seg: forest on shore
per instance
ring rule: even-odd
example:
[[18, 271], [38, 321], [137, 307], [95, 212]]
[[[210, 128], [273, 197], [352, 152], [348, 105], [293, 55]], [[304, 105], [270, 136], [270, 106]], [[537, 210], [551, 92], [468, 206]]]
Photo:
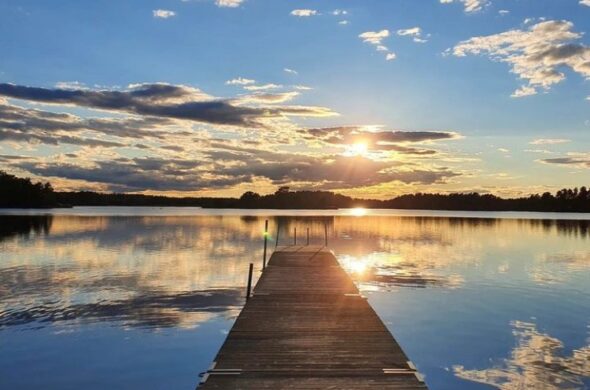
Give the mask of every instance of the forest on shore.
[[363, 207], [368, 208], [485, 211], [534, 211], [557, 212], [590, 212], [590, 190], [586, 187], [559, 190], [554, 194], [548, 192], [517, 198], [502, 198], [491, 194], [465, 193], [440, 194], [436, 193], [419, 193], [398, 196], [387, 200], [359, 199], [327, 191], [292, 191], [287, 187], [281, 187], [274, 194], [261, 195], [251, 191], [245, 192], [240, 198], [208, 197], [186, 197], [182, 198], [150, 195], [118, 193], [106, 193], [86, 191], [72, 192], [56, 192], [50, 183], [33, 182], [28, 178], [22, 178], [0, 171], [0, 208], [40, 208], [86, 206], [186, 206], [209, 208], [280, 209], [329, 209]]

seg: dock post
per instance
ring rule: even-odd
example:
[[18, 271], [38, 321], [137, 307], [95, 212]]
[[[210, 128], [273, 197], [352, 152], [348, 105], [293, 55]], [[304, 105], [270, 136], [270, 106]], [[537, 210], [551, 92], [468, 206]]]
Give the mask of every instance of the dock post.
[[248, 300], [250, 298], [251, 292], [252, 283], [253, 271], [253, 263], [250, 263], [249, 266], [249, 272], [247, 288], [246, 300]]
[[297, 245], [297, 229], [295, 226], [294, 231], [294, 245]]
[[327, 225], [328, 224], [324, 223], [325, 237], [325, 245], [327, 248], [328, 244], [328, 230]]
[[277, 223], [277, 229], [275, 241], [275, 250], [278, 246], [279, 239], [280, 225], [280, 220], [278, 220]]
[[309, 246], [309, 238], [310, 240], [309, 231], [309, 227], [305, 230], [307, 230], [307, 238], [306, 245]]
[[268, 220], [265, 220], [264, 239], [263, 261], [263, 267], [261, 268], [265, 269], [266, 265], [267, 246], [268, 230]]

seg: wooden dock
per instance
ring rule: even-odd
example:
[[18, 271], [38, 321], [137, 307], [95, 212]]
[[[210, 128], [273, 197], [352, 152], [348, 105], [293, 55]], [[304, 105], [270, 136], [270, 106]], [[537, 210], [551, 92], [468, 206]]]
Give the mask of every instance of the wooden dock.
[[325, 246], [289, 246], [279, 248], [273, 253], [254, 290], [253, 296], [246, 303], [210, 369], [204, 374], [198, 390], [222, 389], [402, 389], [427, 389], [420, 375], [365, 298], [361, 296], [351, 278], [340, 266], [335, 257]]

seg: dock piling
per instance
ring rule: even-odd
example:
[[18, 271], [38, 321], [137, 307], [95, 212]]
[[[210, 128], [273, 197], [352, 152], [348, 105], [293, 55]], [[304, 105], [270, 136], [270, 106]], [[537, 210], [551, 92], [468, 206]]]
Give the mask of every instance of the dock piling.
[[328, 224], [324, 223], [325, 237], [325, 245], [327, 248], [328, 244], [328, 230], [327, 225]]
[[310, 240], [309, 242], [310, 238], [309, 231], [310, 231], [309, 227], [305, 230], [307, 230], [307, 238], [306, 245], [309, 246], [310, 242]]
[[295, 226], [294, 231], [294, 245], [297, 245], [297, 229]]
[[246, 300], [250, 300], [249, 299], [251, 295], [252, 282], [253, 272], [253, 263], [250, 263], [249, 266], [249, 271], [247, 289]]
[[268, 229], [268, 220], [265, 220], [264, 239], [263, 261], [263, 267], [261, 268], [265, 269], [266, 265], [267, 247]]

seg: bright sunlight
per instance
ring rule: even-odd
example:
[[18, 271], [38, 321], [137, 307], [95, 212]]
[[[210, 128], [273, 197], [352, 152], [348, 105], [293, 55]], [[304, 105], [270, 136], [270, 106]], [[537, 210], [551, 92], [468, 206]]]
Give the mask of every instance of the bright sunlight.
[[368, 154], [368, 146], [366, 142], [355, 142], [355, 143], [348, 146], [346, 153], [347, 155], [356, 156], [364, 156]]
[[350, 210], [350, 214], [353, 216], [355, 216], [359, 217], [367, 215], [367, 209], [362, 207], [357, 207]]

